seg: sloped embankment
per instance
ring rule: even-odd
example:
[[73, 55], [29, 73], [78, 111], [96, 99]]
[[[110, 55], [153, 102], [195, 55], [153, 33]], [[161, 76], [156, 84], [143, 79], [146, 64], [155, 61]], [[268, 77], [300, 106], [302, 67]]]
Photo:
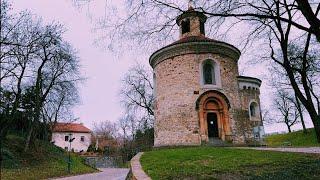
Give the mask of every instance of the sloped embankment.
[[73, 153], [71, 157], [72, 161], [71, 168], [71, 174], [68, 173], [67, 168], [68, 156], [66, 152], [60, 148], [57, 147], [48, 142], [42, 141], [37, 140], [32, 148], [27, 152], [23, 151], [25, 139], [18, 136], [9, 135], [5, 141], [4, 139], [1, 149], [2, 156], [3, 161], [1, 163], [1, 179], [44, 179], [53, 177], [57, 177], [69, 175], [81, 174], [86, 173], [95, 172], [98, 171], [84, 164], [84, 160], [80, 157], [74, 154]]

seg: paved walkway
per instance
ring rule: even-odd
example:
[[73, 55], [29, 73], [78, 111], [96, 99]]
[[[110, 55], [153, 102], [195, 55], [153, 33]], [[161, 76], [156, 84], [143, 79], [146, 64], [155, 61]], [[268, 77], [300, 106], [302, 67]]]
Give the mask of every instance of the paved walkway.
[[293, 147], [289, 148], [285, 147], [273, 148], [269, 147], [271, 148], [265, 147], [238, 147], [241, 148], [248, 149], [265, 150], [273, 151], [290, 152], [294, 152], [307, 153], [320, 154], [320, 147], [305, 147], [305, 148], [303, 147], [299, 148]]
[[123, 168], [99, 168], [100, 172], [101, 170], [102, 172], [87, 174], [75, 176], [68, 177], [56, 179], [57, 180], [125, 180], [126, 177], [129, 171], [129, 169]]

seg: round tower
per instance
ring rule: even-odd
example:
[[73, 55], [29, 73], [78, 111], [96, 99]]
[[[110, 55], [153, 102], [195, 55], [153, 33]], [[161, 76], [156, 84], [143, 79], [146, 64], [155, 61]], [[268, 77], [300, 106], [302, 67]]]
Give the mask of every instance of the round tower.
[[227, 43], [211, 39], [205, 36], [205, 23], [207, 18], [203, 13], [190, 9], [177, 17], [177, 23], [180, 28], [180, 39], [173, 43], [158, 50], [151, 55], [149, 61], [154, 71], [155, 91], [155, 146], [197, 145], [204, 143], [210, 142], [210, 139], [218, 139], [222, 141], [230, 141], [237, 142], [243, 139], [237, 137], [237, 129], [235, 121], [237, 117], [237, 110], [241, 109], [241, 104], [239, 94], [239, 84], [237, 79], [239, 75], [237, 62], [241, 53], [237, 48]]

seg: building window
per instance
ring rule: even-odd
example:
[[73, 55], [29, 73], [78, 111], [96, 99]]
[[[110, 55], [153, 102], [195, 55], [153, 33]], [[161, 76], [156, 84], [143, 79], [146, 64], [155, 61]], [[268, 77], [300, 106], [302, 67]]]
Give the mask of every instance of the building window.
[[182, 34], [189, 32], [190, 32], [190, 20], [188, 19], [184, 20], [181, 22], [182, 31]]
[[81, 136], [81, 142], [84, 142], [85, 137], [83, 136]]
[[65, 136], [65, 141], [69, 141], [69, 136]]
[[156, 84], [156, 75], [157, 74], [153, 73], [153, 93], [155, 98], [156, 96], [156, 87], [157, 89]]
[[251, 102], [249, 108], [249, 112], [250, 118], [254, 118], [258, 117], [260, 112], [259, 113], [259, 108], [257, 103], [255, 102]]
[[257, 116], [256, 115], [256, 110], [254, 104], [255, 103], [251, 103], [250, 108], [250, 115], [253, 117]]
[[210, 61], [206, 61], [203, 66], [203, 72], [204, 84], [212, 84], [216, 85], [216, 83], [215, 72], [213, 63]]
[[204, 22], [200, 22], [200, 33], [204, 35], [205, 35], [205, 29]]

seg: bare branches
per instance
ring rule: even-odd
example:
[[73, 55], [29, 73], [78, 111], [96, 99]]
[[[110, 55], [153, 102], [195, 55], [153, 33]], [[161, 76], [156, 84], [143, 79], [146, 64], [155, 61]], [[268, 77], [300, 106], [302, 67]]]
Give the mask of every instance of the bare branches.
[[300, 10], [310, 25], [310, 31], [307, 31], [314, 34], [315, 34], [319, 42], [320, 42], [320, 20], [317, 16], [318, 13], [320, 9], [320, 3], [318, 3], [317, 7], [314, 14], [311, 6], [309, 2], [304, 0], [295, 0], [297, 1], [299, 10]]
[[137, 64], [129, 69], [128, 73], [124, 77], [122, 81], [122, 85], [121, 89], [120, 94], [121, 101], [125, 108], [122, 116], [119, 120], [119, 126], [122, 132], [124, 139], [123, 149], [125, 153], [125, 158], [128, 159], [135, 153], [139, 151], [139, 149], [150, 149], [153, 145], [153, 132], [154, 110], [153, 103], [154, 99], [153, 88], [153, 84], [151, 78], [151, 71], [147, 70], [143, 65]]
[[276, 122], [281, 123], [285, 123], [287, 127], [289, 132], [291, 132], [291, 127], [299, 122], [298, 120], [300, 117], [300, 115], [297, 108], [296, 107], [295, 98], [291, 97], [290, 94], [283, 89], [278, 89], [275, 95], [274, 104], [276, 108], [280, 113], [279, 120]]
[[152, 116], [154, 115], [153, 108], [153, 103], [154, 99], [153, 94], [153, 87], [152, 83], [150, 79], [151, 75], [145, 69], [142, 65], [138, 65], [130, 69], [126, 76], [124, 77], [123, 82], [124, 83], [122, 89], [120, 93], [122, 97], [122, 101], [126, 108], [129, 109], [137, 109], [142, 108], [141, 110], [145, 111], [147, 114]]
[[94, 132], [95, 136], [100, 137], [107, 139], [116, 139], [118, 136], [118, 130], [119, 128], [117, 124], [106, 120], [98, 123], [94, 123]]
[[[15, 128], [15, 124], [22, 119], [27, 122], [24, 126], [24, 131], [28, 131], [25, 150], [27, 150], [31, 140], [40, 133], [44, 133], [43, 138], [48, 138], [48, 132], [42, 132], [38, 128], [42, 126], [48, 127], [50, 123], [53, 123], [64, 118], [69, 119], [71, 114], [70, 108], [74, 106], [78, 101], [77, 83], [81, 80], [79, 70], [78, 59], [75, 51], [70, 44], [64, 41], [62, 37], [65, 30], [61, 24], [55, 23], [44, 25], [41, 19], [27, 12], [23, 12], [19, 14], [11, 14], [6, 3], [1, 3], [1, 33], [0, 42], [1, 48], [0, 57], [1, 103], [0, 110], [1, 122], [1, 137], [5, 136], [8, 129]], [[44, 129], [49, 132], [49, 127]], [[6, 105], [1, 104], [6, 101]], [[2, 96], [4, 93], [6, 97]]]

